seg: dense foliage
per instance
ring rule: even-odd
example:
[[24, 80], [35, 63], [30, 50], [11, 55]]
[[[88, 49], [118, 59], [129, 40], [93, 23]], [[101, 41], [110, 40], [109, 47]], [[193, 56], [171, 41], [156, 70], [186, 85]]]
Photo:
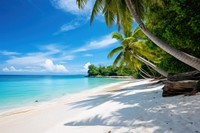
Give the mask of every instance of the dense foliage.
[[[200, 57], [200, 10], [200, 4], [199, 0], [165, 0], [165, 4], [166, 3], [164, 8], [153, 6], [152, 5], [148, 12], [146, 17], [147, 25], [154, 34], [174, 47], [191, 55], [193, 55], [197, 57]], [[150, 41], [149, 40], [149, 45], [152, 49], [156, 51], [162, 55], [162, 59], [159, 65], [159, 67], [160, 67], [170, 72], [171, 72], [175, 73], [188, 71], [193, 70], [192, 68], [188, 66], [176, 59], [170, 55], [159, 49]]]
[[125, 67], [122, 69], [118, 67], [116, 68], [111, 67], [113, 66], [104, 67], [106, 66], [101, 66], [101, 65], [98, 67], [96, 67], [96, 66], [92, 64], [92, 65], [89, 66], [88, 75], [89, 76], [130, 76], [139, 77], [139, 73], [135, 70], [131, 70], [130, 68]]
[[[176, 73], [190, 71], [195, 69], [199, 70], [200, 60], [194, 57], [200, 58], [200, 8], [200, 4], [199, 0], [149, 0], [134, 1], [128, 0], [126, 2], [122, 0], [114, 1], [116, 0], [106, 1], [107, 0], [100, 1], [96, 0], [93, 8], [91, 18], [91, 22], [98, 13], [102, 13], [108, 26], [112, 26], [116, 22], [117, 25], [122, 28], [125, 37], [127, 33], [127, 29], [129, 30], [132, 24], [132, 17], [136, 18], [137, 22], [143, 30], [152, 39], [145, 41], [146, 46], [139, 45], [142, 49], [146, 49], [149, 52], [153, 51], [152, 53], [159, 58], [159, 62], [154, 62], [156, 58], [155, 57], [152, 61], [150, 57], [151, 56], [143, 57], [153, 62], [156, 66], [165, 70], [168, 72]], [[99, 66], [101, 67], [89, 66], [91, 67], [88, 72], [91, 76], [103, 75], [106, 76], [117, 75], [118, 69], [113, 69], [112, 67], [107, 67]], [[124, 65], [129, 68], [129, 75], [136, 72], [142, 74], [135, 69], [142, 69], [149, 73], [153, 72], [145, 65], [139, 66], [141, 67], [134, 68], [135, 63], [128, 60]], [[166, 47], [160, 43], [157, 42], [156, 45], [150, 40], [156, 40], [152, 34], [148, 34], [147, 29], [149, 29], [153, 34], [173, 47], [189, 54], [183, 54], [180, 52]], [[87, 0], [82, 0], [84, 1], [77, 0], [79, 7], [83, 8]], [[117, 48], [110, 52], [116, 53], [116, 51], [123, 50], [123, 54], [127, 52], [127, 49]], [[114, 62], [114, 64], [120, 64], [119, 60], [117, 58], [118, 62]], [[187, 65], [178, 60], [179, 59], [188, 64]], [[142, 19], [145, 24], [141, 23], [140, 18]], [[159, 47], [163, 48], [164, 46], [165, 51], [162, 50]], [[170, 55], [165, 52], [166, 51], [173, 55], [173, 56]], [[134, 12], [138, 17], [134, 17]], [[120, 57], [129, 57], [124, 55]], [[123, 65], [123, 60], [121, 60], [121, 64]], [[132, 12], [132, 16], [130, 15], [130, 11]], [[142, 40], [137, 40], [135, 41], [139, 42]], [[178, 52], [180, 56], [176, 56]], [[123, 66], [119, 65], [120, 68]], [[126, 64], [131, 64], [129, 66]], [[172, 57], [174, 56], [177, 58]], [[119, 69], [121, 71], [122, 69]]]

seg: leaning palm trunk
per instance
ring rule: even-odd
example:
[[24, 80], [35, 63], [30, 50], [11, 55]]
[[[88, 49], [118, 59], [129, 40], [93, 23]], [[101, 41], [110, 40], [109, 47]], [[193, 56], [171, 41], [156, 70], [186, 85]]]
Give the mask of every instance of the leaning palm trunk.
[[139, 71], [145, 75], [150, 78], [151, 78], [154, 77], [149, 74], [144, 70], [140, 68]]
[[148, 66], [147, 66], [149, 70], [150, 70], [153, 75], [153, 77], [156, 77], [154, 72], [152, 72], [150, 67]]
[[142, 21], [137, 14], [135, 9], [134, 8], [131, 0], [125, 0], [125, 1], [130, 12], [132, 16], [138, 24], [141, 29], [146, 36], [151, 40], [158, 46], [162, 49], [176, 58], [190, 66], [200, 71], [200, 59], [183, 52], [172, 47], [168, 44], [164, 42], [157, 37], [153, 34], [147, 29]]
[[140, 76], [145, 79], [147, 79], [149, 78], [140, 73]]
[[139, 60], [153, 69], [162, 75], [162, 76], [167, 77], [168, 75], [169, 74], [165, 71], [156, 66], [142, 57], [132, 52], [133, 56]]

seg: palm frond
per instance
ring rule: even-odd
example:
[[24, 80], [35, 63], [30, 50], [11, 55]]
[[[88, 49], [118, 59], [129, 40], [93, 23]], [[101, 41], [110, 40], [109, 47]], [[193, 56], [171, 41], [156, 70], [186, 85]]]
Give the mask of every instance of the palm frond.
[[122, 46], [118, 46], [120, 47], [115, 48], [108, 54], [107, 58], [111, 58], [117, 53], [121, 51], [122, 51], [123, 47]]
[[94, 4], [90, 18], [90, 23], [91, 25], [93, 21], [95, 16], [103, 9], [103, 0], [96, 0]]
[[137, 41], [137, 39], [133, 37], [129, 37], [125, 38], [122, 42], [122, 45], [127, 46], [131, 45], [132, 44]]
[[134, 7], [137, 14], [140, 18], [144, 18], [145, 7], [144, 6], [144, 0], [132, 0], [133, 7]]
[[132, 28], [133, 22], [133, 20], [131, 14], [130, 14], [128, 9], [126, 5], [124, 0], [114, 0], [115, 2], [115, 7], [116, 5], [115, 10], [115, 11], [117, 14], [118, 19], [117, 17], [117, 23], [118, 27], [121, 27], [123, 29], [125, 37], [126, 35], [126, 34], [130, 32]]
[[142, 32], [139, 26], [137, 26], [134, 30], [131, 35], [131, 37], [134, 37], [138, 39], [136, 40], [146, 40], [147, 39], [146, 35]]
[[145, 0], [144, 3], [144, 5], [145, 3], [147, 7], [154, 6], [164, 7], [166, 3], [165, 2], [164, 0]]
[[125, 61], [123, 57], [120, 62], [119, 66], [123, 71], [124, 67]]
[[127, 54], [128, 57], [126, 58], [129, 58], [129, 62], [127, 63], [130, 68], [135, 69], [141, 68], [142, 64], [138, 59], [134, 57], [131, 51], [128, 51]]
[[128, 33], [129, 34], [132, 29], [133, 24], [134, 20], [133, 21], [132, 17], [129, 12], [127, 8], [126, 9], [124, 12], [124, 16], [121, 18], [123, 19], [122, 24], [123, 29], [124, 33], [124, 34], [126, 37], [130, 36], [126, 34]]
[[120, 61], [122, 59], [123, 53], [121, 52], [116, 58], [113, 63], [113, 68], [116, 68], [117, 65]]
[[117, 18], [116, 22], [118, 27], [118, 31], [121, 31], [122, 27], [122, 22], [121, 17], [122, 19], [122, 13], [120, 12], [124, 9], [122, 9], [123, 7], [123, 3], [122, 5], [121, 0], [119, 0], [115, 2], [116, 9], [115, 7], [116, 11], [116, 20]]
[[108, 10], [105, 10], [104, 13], [104, 18], [107, 26], [110, 27], [114, 24], [115, 20], [115, 15], [112, 11]]
[[114, 24], [116, 16], [117, 15], [115, 11], [113, 5], [114, 7], [113, 0], [105, 0], [103, 11], [105, 21], [107, 26], [110, 27]]
[[132, 50], [133, 48], [135, 53], [144, 57], [147, 58], [155, 63], [159, 63], [160, 62], [160, 58], [156, 55], [154, 51], [150, 50], [148, 50], [146, 45], [145, 41], [140, 41], [133, 44], [135, 45], [132, 45]]
[[89, 0], [76, 0], [76, 2], [78, 6], [78, 8], [83, 9], [84, 9], [85, 6], [88, 1]]
[[123, 39], [123, 37], [120, 33], [116, 32], [112, 32], [112, 38], [114, 38], [119, 41], [121, 42]]

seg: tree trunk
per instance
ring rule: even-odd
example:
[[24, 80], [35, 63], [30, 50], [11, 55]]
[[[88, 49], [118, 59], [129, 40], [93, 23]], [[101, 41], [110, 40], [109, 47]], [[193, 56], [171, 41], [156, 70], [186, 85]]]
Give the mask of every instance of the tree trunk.
[[156, 78], [154, 71], [153, 73], [151, 69], [153, 68], [150, 68], [147, 64], [147, 66], [154, 78]]
[[165, 86], [163, 88], [163, 94], [161, 94], [165, 97], [168, 96], [171, 96], [183, 94], [188, 95], [186, 96], [194, 95], [198, 92], [200, 91], [200, 71], [194, 71], [190, 72], [175, 74], [168, 74], [167, 80], [163, 82]]
[[199, 80], [196, 85], [194, 89], [193, 90], [194, 93], [200, 92], [200, 80]]
[[142, 57], [136, 54], [135, 55], [132, 51], [133, 56], [139, 60], [153, 69], [162, 75], [162, 76], [167, 77], [168, 73], [165, 71], [159, 68], [153, 64]]
[[168, 74], [168, 75], [167, 79], [171, 81], [175, 81], [188, 80], [199, 80], [200, 78], [200, 71], [194, 71], [185, 73], [173, 74]]
[[194, 68], [200, 71], [200, 59], [196, 57], [190, 55], [174, 48], [172, 47], [168, 44], [164, 42], [157, 37], [153, 34], [147, 29], [142, 21], [137, 14], [134, 8], [131, 0], [125, 0], [127, 6], [132, 16], [138, 24], [141, 29], [146, 36], [151, 40], [158, 46], [165, 51], [181, 61]]
[[186, 80], [182, 81], [164, 81], [165, 86], [163, 87], [163, 91], [162, 95], [163, 97], [172, 96], [183, 94], [190, 95], [196, 94], [199, 91], [194, 92], [194, 88], [196, 88], [198, 83], [198, 81], [196, 80]]
[[154, 77], [152, 76], [142, 69], [140, 69], [138, 70], [149, 78], [150, 78]]
[[140, 76], [145, 79], [147, 79], [149, 78], [145, 76], [141, 73], [140, 72]]

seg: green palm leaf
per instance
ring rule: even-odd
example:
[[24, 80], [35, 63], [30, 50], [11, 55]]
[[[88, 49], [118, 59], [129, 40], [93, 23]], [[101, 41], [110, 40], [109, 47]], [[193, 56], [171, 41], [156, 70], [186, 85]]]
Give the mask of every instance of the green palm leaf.
[[137, 38], [137, 40], [146, 40], [147, 38], [145, 34], [143, 33], [139, 27], [138, 25], [133, 32], [132, 32], [130, 36], [133, 37]]
[[117, 64], [119, 63], [123, 56], [123, 55], [122, 51], [116, 58], [113, 63], [113, 67], [116, 68]]
[[121, 41], [119, 42], [123, 41], [123, 36], [117, 32], [113, 32], [112, 34], [112, 38], [114, 38], [119, 41]]
[[83, 9], [88, 1], [89, 0], [76, 0], [77, 4], [80, 9]]
[[[123, 42], [122, 40], [122, 45], [130, 47], [131, 46], [131, 44], [135, 43], [137, 40], [136, 38], [132, 37], [126, 37], [128, 38], [124, 38]], [[129, 44], [130, 46], [128, 46]]]
[[122, 51], [123, 47], [122, 46], [118, 46], [120, 47], [115, 48], [108, 54], [107, 58], [111, 58], [117, 53], [121, 51]]
[[93, 21], [95, 16], [103, 9], [103, 0], [96, 0], [94, 5], [93, 8], [90, 19], [90, 23], [91, 25]]
[[115, 15], [112, 11], [108, 10], [106, 10], [105, 12], [104, 10], [104, 15], [105, 21], [107, 26], [110, 27], [114, 24], [115, 20]]

